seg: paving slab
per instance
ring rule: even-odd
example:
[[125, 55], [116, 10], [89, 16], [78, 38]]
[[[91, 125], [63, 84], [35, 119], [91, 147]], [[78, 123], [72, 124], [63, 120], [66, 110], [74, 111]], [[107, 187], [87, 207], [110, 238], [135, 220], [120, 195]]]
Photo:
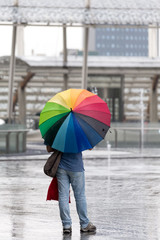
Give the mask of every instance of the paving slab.
[[[84, 154], [84, 159], [86, 179], [86, 192], [88, 207], [88, 214], [91, 221], [97, 226], [97, 230], [96, 234], [81, 234], [79, 230], [79, 221], [77, 216], [75, 203], [72, 190], [71, 193], [71, 202], [70, 206], [73, 225], [73, 232], [71, 236], [64, 236], [62, 233], [62, 228], [59, 215], [58, 202], [54, 201], [46, 201], [47, 190], [51, 179], [43, 174], [43, 166], [48, 155], [42, 149], [35, 145], [35, 151], [29, 151], [24, 154], [18, 155], [5, 155], [0, 157], [0, 190], [1, 194], [0, 201], [0, 239], [7, 240], [74, 240], [160, 240], [160, 159], [158, 150], [152, 151], [149, 156], [148, 150], [142, 154], [137, 151], [126, 151], [125, 149], [114, 153], [104, 150], [92, 150]], [[43, 156], [42, 158], [37, 158]]]

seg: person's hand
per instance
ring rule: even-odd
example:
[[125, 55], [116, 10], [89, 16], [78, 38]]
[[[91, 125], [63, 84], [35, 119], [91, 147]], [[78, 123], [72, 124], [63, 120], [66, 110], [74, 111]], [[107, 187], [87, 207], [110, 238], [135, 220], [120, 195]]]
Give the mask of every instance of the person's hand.
[[94, 149], [92, 148], [88, 149], [90, 150]]
[[48, 145], [46, 147], [46, 148], [48, 152], [53, 152], [55, 150]]

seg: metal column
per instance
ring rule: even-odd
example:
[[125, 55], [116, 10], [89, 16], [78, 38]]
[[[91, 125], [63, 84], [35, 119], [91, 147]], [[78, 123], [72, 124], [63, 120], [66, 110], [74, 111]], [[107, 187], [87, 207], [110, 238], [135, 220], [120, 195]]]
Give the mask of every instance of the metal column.
[[121, 78], [121, 84], [120, 88], [121, 86], [120, 95], [119, 102], [120, 100], [119, 105], [119, 121], [123, 122], [124, 118], [124, 75], [122, 75]]
[[[83, 89], [87, 89], [87, 80], [88, 72], [87, 69], [88, 71], [87, 67], [88, 69], [87, 65], [88, 51], [88, 44], [89, 32], [89, 28], [85, 26], [84, 27], [84, 35], [83, 50], [83, 60], [82, 75], [82, 84], [81, 88]], [[86, 0], [85, 2], [86, 12], [89, 10], [90, 6], [90, 0]]]
[[82, 76], [82, 89], [87, 89], [87, 81], [88, 71], [87, 67], [88, 69], [87, 65], [88, 51], [88, 43], [89, 29], [90, 28], [86, 27], [84, 29], [84, 41], [83, 56], [83, 61]]
[[15, 60], [15, 56], [16, 40], [17, 26], [14, 25], [13, 27], [12, 36], [12, 46], [11, 50], [10, 65], [9, 82], [8, 89], [9, 87], [8, 92], [9, 95], [8, 96], [8, 121], [10, 124], [12, 119], [13, 103], [13, 93], [14, 77]]
[[158, 122], [158, 87], [159, 75], [155, 75], [152, 79], [150, 90], [150, 94], [149, 107], [149, 118], [150, 122]]
[[159, 39], [160, 41], [159, 34], [160, 29], [158, 25], [157, 30], [157, 55], [159, 58], [160, 54], [160, 49], [159, 44], [160, 46]]
[[[67, 33], [66, 24], [64, 24], [63, 27], [63, 68], [66, 68], [67, 70]], [[68, 87], [68, 73], [65, 73], [63, 77], [64, 77], [64, 89], [65, 91]]]

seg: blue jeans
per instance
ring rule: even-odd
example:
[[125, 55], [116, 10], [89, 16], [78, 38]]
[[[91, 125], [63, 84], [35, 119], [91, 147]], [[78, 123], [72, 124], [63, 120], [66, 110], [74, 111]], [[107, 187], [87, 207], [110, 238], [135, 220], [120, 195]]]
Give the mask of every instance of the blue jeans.
[[82, 172], [74, 172], [65, 170], [59, 167], [56, 174], [58, 182], [59, 202], [60, 215], [62, 222], [64, 228], [68, 228], [72, 226], [72, 221], [70, 216], [69, 199], [69, 194], [70, 184], [71, 184], [76, 202], [76, 206], [77, 212], [79, 216], [80, 222], [81, 227], [84, 228], [88, 226], [89, 220], [87, 216], [87, 206], [85, 194], [85, 180], [84, 171]]

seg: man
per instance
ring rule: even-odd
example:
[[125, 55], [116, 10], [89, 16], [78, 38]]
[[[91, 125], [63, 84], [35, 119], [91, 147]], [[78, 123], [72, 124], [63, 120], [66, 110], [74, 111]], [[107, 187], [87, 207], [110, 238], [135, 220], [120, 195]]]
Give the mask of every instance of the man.
[[[96, 227], [89, 221], [87, 214], [87, 206], [85, 192], [85, 179], [83, 162], [82, 158], [82, 154], [81, 152], [79, 153], [63, 153], [61, 159], [56, 175], [58, 183], [59, 205], [60, 215], [63, 227], [63, 233], [71, 233], [72, 231], [72, 221], [70, 216], [69, 199], [69, 195], [70, 183], [71, 185], [73, 190], [76, 203], [76, 207], [80, 222], [81, 229], [80, 227], [81, 232], [92, 232], [96, 231]], [[47, 146], [47, 151], [52, 153], [53, 149], [49, 146]]]

